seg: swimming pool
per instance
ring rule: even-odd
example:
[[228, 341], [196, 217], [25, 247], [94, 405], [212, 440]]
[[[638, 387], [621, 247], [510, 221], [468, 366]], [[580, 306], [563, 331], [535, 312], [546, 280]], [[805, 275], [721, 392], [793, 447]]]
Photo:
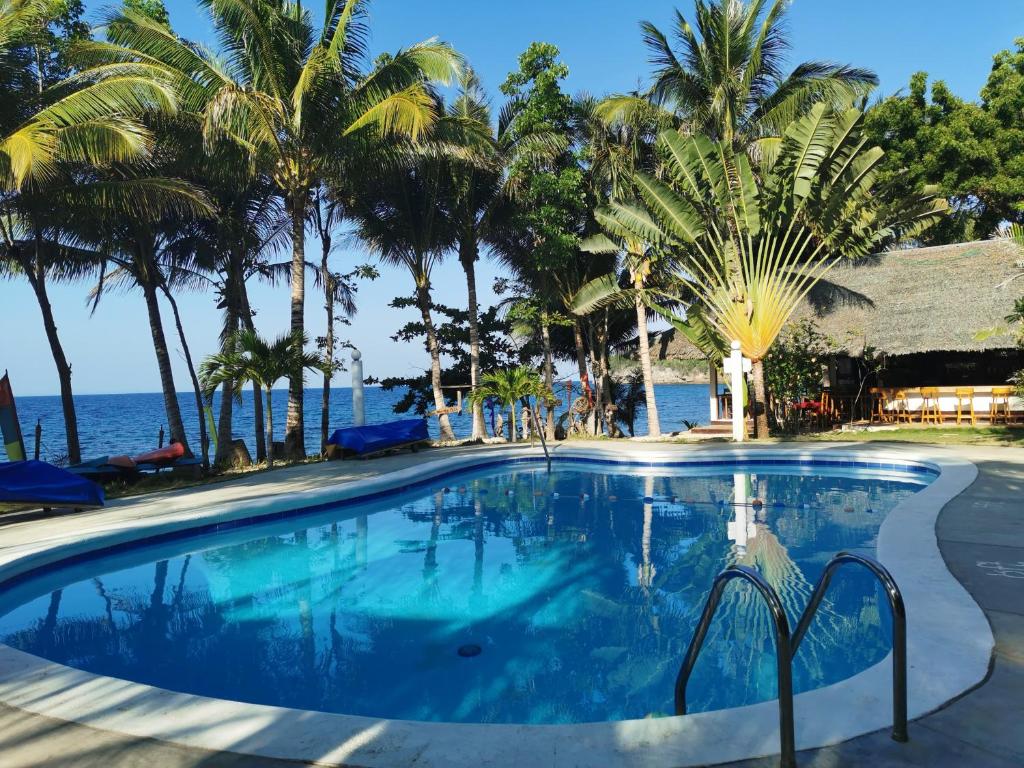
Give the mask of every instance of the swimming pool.
[[[672, 684], [714, 575], [734, 561], [756, 567], [776, 586], [794, 623], [827, 559], [842, 548], [874, 555], [877, 534], [889, 511], [931, 483], [937, 473], [919, 465], [777, 461], [652, 467], [557, 461], [550, 475], [538, 462], [498, 465], [462, 471], [379, 496], [275, 520], [179, 534], [151, 544], [136, 543], [40, 571], [8, 585], [0, 597], [0, 643], [95, 674], [221, 699], [390, 719], [474, 723], [554, 724], [634, 720], [672, 713]], [[691, 711], [710, 711], [767, 701], [775, 696], [774, 656], [767, 612], [744, 585], [736, 585], [716, 620], [689, 687]], [[796, 691], [813, 690], [849, 678], [879, 663], [889, 651], [888, 612], [869, 578], [853, 572], [834, 585], [795, 662]]]

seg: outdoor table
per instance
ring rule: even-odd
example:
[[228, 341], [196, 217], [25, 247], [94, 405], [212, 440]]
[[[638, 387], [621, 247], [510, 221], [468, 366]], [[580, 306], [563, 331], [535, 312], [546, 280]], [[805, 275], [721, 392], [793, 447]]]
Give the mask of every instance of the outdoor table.
[[[974, 407], [979, 419], [987, 419], [992, 398], [992, 388], [1007, 385], [974, 385]], [[915, 421], [919, 420], [923, 402], [921, 388], [896, 388], [885, 388], [890, 398], [892, 393], [898, 390], [906, 393], [906, 400], [907, 410], [913, 417]], [[964, 385], [938, 387], [940, 408], [944, 417], [955, 417], [957, 406], [956, 390]], [[1010, 406], [1011, 412], [1014, 417], [1024, 416], [1024, 401], [1013, 394], [1010, 399]], [[885, 411], [896, 411], [896, 404], [890, 400], [885, 403]]]

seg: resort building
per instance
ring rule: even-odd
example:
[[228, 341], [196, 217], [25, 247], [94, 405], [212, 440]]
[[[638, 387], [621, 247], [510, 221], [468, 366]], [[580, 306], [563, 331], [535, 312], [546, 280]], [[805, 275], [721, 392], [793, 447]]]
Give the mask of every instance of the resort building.
[[[878, 369], [863, 382], [863, 388], [949, 388], [944, 397], [958, 387], [976, 387], [976, 407], [986, 412], [989, 406], [988, 389], [1006, 384], [1011, 375], [1024, 366], [1017, 339], [1006, 320], [1024, 288], [1024, 267], [1018, 247], [1006, 240], [989, 240], [933, 247], [886, 252], [833, 268], [805, 302], [795, 319], [811, 318], [837, 353], [823, 382], [836, 398], [853, 397], [862, 386], [863, 367], [857, 361], [867, 353], [880, 358]], [[657, 359], [683, 361], [705, 360], [705, 355], [683, 336], [670, 330], [660, 334], [651, 349]], [[712, 419], [718, 418], [724, 407], [712, 405]], [[943, 400], [943, 411], [956, 408]]]
[[1019, 249], [1008, 241], [992, 240], [884, 253], [833, 269], [809, 298], [803, 317], [812, 317], [841, 353], [831, 377], [833, 387], [841, 393], [858, 387], [856, 359], [871, 348], [885, 357], [876, 385], [890, 387], [1001, 385], [1023, 365], [1015, 336], [1007, 330], [1006, 317], [1011, 314], [1024, 286], [1015, 279], [1024, 275]]

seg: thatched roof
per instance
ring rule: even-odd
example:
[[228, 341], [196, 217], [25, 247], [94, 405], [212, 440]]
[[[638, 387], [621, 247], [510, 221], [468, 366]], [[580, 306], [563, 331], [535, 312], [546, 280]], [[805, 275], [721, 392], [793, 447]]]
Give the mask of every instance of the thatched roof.
[[911, 250], [893, 251], [833, 269], [799, 314], [814, 317], [822, 332], [833, 338], [837, 345], [856, 355], [867, 344], [893, 356], [936, 351], [974, 352], [1015, 347], [1015, 340], [1007, 335], [993, 335], [983, 342], [975, 338], [979, 331], [1003, 324], [1024, 290], [1024, 280], [1007, 283], [1009, 279], [1023, 271], [1019, 249], [1009, 241], [993, 240]]
[[[1013, 310], [1015, 299], [1024, 295], [1024, 279], [1006, 283], [1011, 277], [1024, 272], [1024, 257], [1014, 244], [1003, 239], [888, 252], [832, 269], [795, 317], [813, 317], [822, 332], [831, 337], [838, 347], [857, 355], [866, 344], [894, 356], [933, 351], [974, 352], [1015, 347], [1015, 340], [1010, 335], [993, 335], [981, 342], [974, 337], [979, 331], [1004, 324], [1004, 318]], [[679, 334], [667, 332], [656, 341], [653, 350], [661, 359], [703, 359], [703, 355]]]

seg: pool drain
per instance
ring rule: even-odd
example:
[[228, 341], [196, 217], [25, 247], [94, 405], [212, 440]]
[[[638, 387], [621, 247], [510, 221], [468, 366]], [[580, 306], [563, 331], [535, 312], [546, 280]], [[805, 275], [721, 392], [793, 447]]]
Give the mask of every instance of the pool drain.
[[481, 646], [474, 644], [467, 644], [459, 647], [457, 652], [460, 657], [467, 658], [478, 656], [482, 651]]

